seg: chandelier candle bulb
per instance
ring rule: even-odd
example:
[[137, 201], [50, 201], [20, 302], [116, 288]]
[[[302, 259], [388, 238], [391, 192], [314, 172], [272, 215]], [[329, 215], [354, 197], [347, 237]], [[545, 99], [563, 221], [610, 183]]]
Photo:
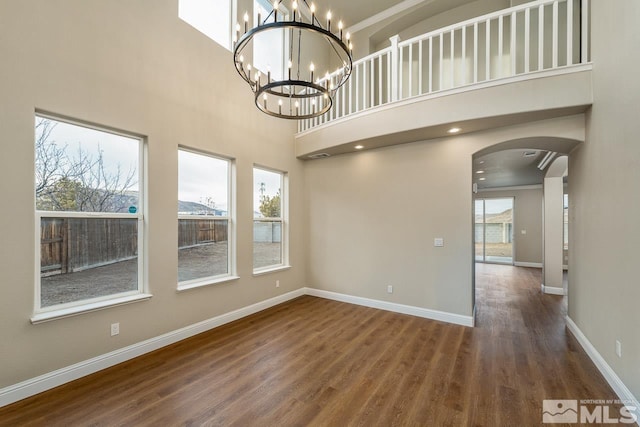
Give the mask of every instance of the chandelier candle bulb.
[[[238, 19], [231, 34], [235, 67], [240, 76], [250, 87], [254, 95], [255, 106], [263, 112], [274, 117], [297, 120], [308, 119], [325, 116], [333, 106], [337, 92], [351, 76], [353, 70], [351, 37], [341, 19], [331, 27], [334, 11], [316, 5], [312, 0], [290, 0], [285, 3], [287, 8], [279, 18], [281, 0], [268, 0], [273, 9], [264, 16], [256, 9], [250, 17], [248, 11], [238, 15]], [[280, 50], [287, 52], [289, 57], [286, 64], [286, 73], [272, 74], [270, 62]], [[331, 48], [328, 56], [311, 50], [302, 52], [300, 46], [313, 44], [315, 40], [327, 41]], [[296, 37], [286, 38], [278, 43], [274, 43], [272, 33], [295, 31]], [[261, 55], [251, 60], [252, 54], [248, 53], [246, 63], [244, 54], [255, 49], [258, 45]], [[343, 64], [337, 70], [335, 74], [331, 73], [332, 64]], [[309, 68], [309, 75], [304, 71], [305, 65]], [[326, 16], [326, 21], [322, 22], [322, 17]], [[323, 14], [316, 16], [317, 11]], [[289, 103], [283, 108], [285, 102]]]

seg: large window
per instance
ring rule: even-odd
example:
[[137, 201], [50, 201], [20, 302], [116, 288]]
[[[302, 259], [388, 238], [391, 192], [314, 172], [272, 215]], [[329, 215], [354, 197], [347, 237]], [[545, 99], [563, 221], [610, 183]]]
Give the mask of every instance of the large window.
[[36, 277], [36, 303], [34, 319], [56, 317], [50, 313], [62, 310], [81, 311], [90, 306], [101, 306], [137, 298], [143, 292], [143, 232], [144, 228], [142, 171], [143, 141], [137, 137], [68, 121], [45, 115], [35, 115], [35, 183], [38, 273]]
[[231, 50], [231, 26], [232, 16], [234, 15], [235, 1], [229, 0], [179, 0], [179, 9], [178, 14], [180, 18], [213, 40], [227, 49]]
[[287, 262], [285, 209], [286, 205], [285, 182], [285, 173], [255, 167], [253, 171], [254, 196], [253, 261], [254, 272], [262, 271], [285, 266]]
[[181, 148], [179, 152], [178, 221], [178, 272], [179, 288], [183, 289], [227, 279], [232, 275], [231, 238], [231, 161], [226, 159]]
[[[263, 36], [254, 38], [253, 45], [253, 59], [255, 68], [265, 73], [271, 72], [273, 79], [280, 80], [284, 78], [284, 71], [291, 55], [285, 48], [288, 44], [289, 33], [283, 29], [272, 29], [264, 33]], [[275, 17], [271, 13], [273, 6], [272, 2], [265, 0], [254, 0], [254, 27], [259, 15], [262, 22], [273, 22]], [[283, 4], [279, 4], [278, 13], [278, 20], [288, 19], [288, 12]]]

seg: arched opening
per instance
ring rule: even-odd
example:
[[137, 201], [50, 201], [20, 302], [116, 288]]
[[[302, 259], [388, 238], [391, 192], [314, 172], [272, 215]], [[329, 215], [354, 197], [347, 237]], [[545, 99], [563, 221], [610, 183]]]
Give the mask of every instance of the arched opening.
[[[533, 268], [533, 274], [539, 275], [543, 293], [565, 295], [567, 275], [561, 270], [566, 264], [566, 246], [569, 242], [564, 233], [566, 217], [565, 201], [568, 194], [568, 183], [566, 177], [567, 157], [573, 148], [581, 142], [575, 139], [544, 136], [508, 140], [484, 148], [473, 154], [472, 168], [473, 208], [472, 216], [473, 226], [473, 250], [475, 255], [472, 281], [474, 304], [476, 296], [476, 274], [499, 271], [499, 267], [491, 264], [507, 264], [516, 268]], [[558, 257], [551, 262], [551, 256]]]

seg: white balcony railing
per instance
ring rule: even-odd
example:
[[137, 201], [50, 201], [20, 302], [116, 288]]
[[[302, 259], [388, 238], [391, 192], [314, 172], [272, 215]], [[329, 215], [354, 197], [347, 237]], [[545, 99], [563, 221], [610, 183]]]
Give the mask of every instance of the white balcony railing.
[[[553, 70], [589, 62], [589, 0], [539, 0], [482, 16], [400, 42], [398, 36], [391, 37], [391, 46], [354, 62], [352, 76], [336, 93], [333, 108], [321, 117], [299, 121], [298, 130], [302, 132], [340, 118], [393, 102], [453, 89], [541, 71]], [[302, 104], [301, 110], [311, 111], [312, 105]]]

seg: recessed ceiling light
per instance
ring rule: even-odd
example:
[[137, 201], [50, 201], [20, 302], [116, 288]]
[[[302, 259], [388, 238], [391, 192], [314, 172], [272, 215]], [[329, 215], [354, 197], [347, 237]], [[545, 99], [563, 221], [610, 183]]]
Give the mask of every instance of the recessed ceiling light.
[[478, 174], [482, 174], [486, 172], [483, 170], [479, 170], [475, 172]]
[[479, 180], [482, 181], [486, 180], [486, 178], [484, 177], [480, 177]]
[[360, 150], [364, 148], [364, 146], [362, 145], [357, 145], [354, 147], [356, 150]]
[[454, 127], [450, 129], [447, 132], [452, 134], [457, 133], [461, 131], [461, 129], [456, 127]]

